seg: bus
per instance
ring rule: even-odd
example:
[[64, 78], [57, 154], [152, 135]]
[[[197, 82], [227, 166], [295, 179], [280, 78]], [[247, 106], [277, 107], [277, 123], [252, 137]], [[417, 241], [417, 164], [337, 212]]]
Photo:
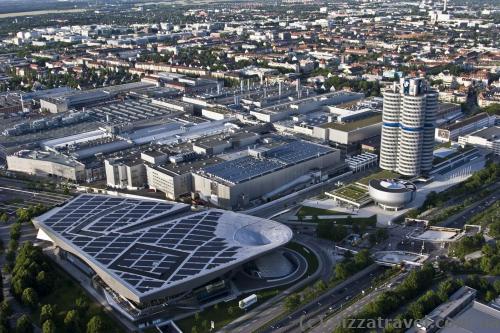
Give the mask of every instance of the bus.
[[239, 301], [239, 308], [242, 309], [246, 309], [257, 302], [257, 295], [255, 294], [253, 294]]

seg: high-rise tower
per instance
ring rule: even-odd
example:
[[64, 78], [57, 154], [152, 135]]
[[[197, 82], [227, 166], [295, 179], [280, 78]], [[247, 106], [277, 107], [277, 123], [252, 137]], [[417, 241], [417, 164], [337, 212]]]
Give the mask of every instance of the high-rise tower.
[[438, 92], [427, 87], [427, 82], [420, 78], [401, 79], [399, 84], [395, 84], [384, 92], [383, 119], [380, 159], [380, 168], [395, 171], [401, 174], [410, 176], [417, 175], [430, 171], [432, 167], [434, 138], [435, 120], [437, 108]]

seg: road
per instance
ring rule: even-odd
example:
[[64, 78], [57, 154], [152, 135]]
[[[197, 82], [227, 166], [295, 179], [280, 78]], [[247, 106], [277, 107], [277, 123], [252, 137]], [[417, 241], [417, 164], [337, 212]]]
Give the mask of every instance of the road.
[[443, 222], [439, 223], [439, 225], [444, 227], [461, 228], [474, 216], [480, 213], [495, 203], [499, 198], [498, 189], [499, 187], [497, 183], [492, 189], [493, 191], [491, 194], [477, 202], [473, 203], [472, 205], [460, 212], [452, 216]]
[[306, 322], [308, 323], [314, 321], [317, 317], [323, 313], [327, 313], [341, 306], [356, 295], [369, 288], [373, 283], [374, 278], [380, 274], [385, 269], [375, 264], [374, 264], [349, 278], [335, 287], [327, 291], [313, 301], [301, 307], [283, 319], [267, 327], [261, 328], [262, 332], [279, 332], [281, 333], [295, 331], [302, 331]]
[[335, 261], [325, 250], [318, 242], [316, 238], [304, 235], [298, 235], [294, 238], [304, 244], [311, 249], [314, 250], [317, 255], [319, 262], [322, 263], [320, 271], [320, 278], [325, 282], [329, 281], [332, 273], [332, 269], [335, 265]]
[[[315, 319], [292, 330], [288, 330], [287, 332], [303, 332], [307, 331], [311, 333], [316, 333], [333, 332], [335, 328], [341, 325], [344, 319], [352, 316], [359, 312], [365, 306], [375, 300], [377, 296], [398, 284], [408, 275], [409, 271], [405, 271], [404, 273], [396, 275], [383, 285], [365, 294], [362, 298], [350, 305], [342, 309], [342, 303], [333, 306], [333, 312], [340, 308], [340, 311], [331, 317], [325, 319], [325, 314], [328, 314], [327, 311], [317, 313]], [[315, 326], [311, 328], [314, 324]]]

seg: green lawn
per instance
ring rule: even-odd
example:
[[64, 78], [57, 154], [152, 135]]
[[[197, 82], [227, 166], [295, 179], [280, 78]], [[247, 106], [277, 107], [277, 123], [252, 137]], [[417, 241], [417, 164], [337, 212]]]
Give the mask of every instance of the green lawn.
[[334, 215], [351, 215], [348, 213], [331, 210], [313, 207], [306, 206], [302, 206], [296, 215], [299, 217], [309, 216], [313, 216]]
[[[192, 316], [176, 321], [175, 322], [184, 333], [190, 333], [193, 331], [193, 327], [196, 327], [196, 332], [201, 333], [208, 332], [209, 329], [205, 328], [210, 325], [210, 321], [214, 321], [215, 329], [220, 329], [245, 313], [245, 311], [240, 309], [238, 304], [241, 299], [249, 295], [241, 295], [235, 300], [228, 302], [223, 302], [207, 308], [201, 312], [200, 312], [198, 316]], [[262, 303], [275, 296], [286, 287], [282, 287], [278, 288], [260, 291], [255, 293], [258, 297], [258, 301], [257, 305]], [[229, 311], [230, 306], [232, 310], [230, 315]]]
[[[238, 307], [239, 299], [228, 302], [223, 302], [205, 309], [196, 316], [191, 316], [175, 322], [178, 327], [185, 333], [195, 332], [194, 327], [196, 327], [196, 333], [208, 332], [210, 325], [210, 321], [214, 321], [216, 330], [228, 324], [240, 316], [245, 312]], [[229, 314], [229, 308], [235, 309], [233, 313]]]
[[362, 188], [359, 186], [352, 184], [345, 186], [336, 190], [333, 192], [334, 194], [347, 199], [350, 200], [357, 202], [361, 201], [362, 199], [368, 196], [368, 193], [366, 189]]
[[308, 269], [306, 273], [306, 275], [310, 275], [312, 274], [317, 270], [318, 266], [318, 260], [317, 258], [311, 250], [305, 247], [300, 244], [293, 242], [289, 242], [285, 247], [287, 248], [295, 251], [302, 255], [307, 261], [308, 263]]
[[402, 176], [401, 175], [395, 172], [387, 170], [382, 170], [379, 172], [375, 173], [363, 178], [356, 182], [367, 186], [368, 186], [369, 181], [373, 179], [386, 179], [399, 178]]
[[376, 223], [377, 220], [376, 215], [374, 215], [370, 217], [352, 217], [350, 216], [342, 218], [342, 217], [338, 218], [328, 219], [316, 219], [310, 220], [310, 222], [317, 223], [321, 221], [328, 222], [340, 225], [351, 226], [357, 226], [361, 228], [371, 227], [375, 227]]

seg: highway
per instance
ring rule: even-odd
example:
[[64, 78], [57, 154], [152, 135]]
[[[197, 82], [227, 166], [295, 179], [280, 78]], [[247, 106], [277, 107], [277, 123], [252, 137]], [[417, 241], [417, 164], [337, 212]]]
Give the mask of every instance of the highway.
[[439, 223], [439, 225], [445, 227], [458, 228], [462, 228], [474, 215], [478, 214], [486, 209], [495, 203], [499, 198], [498, 190], [500, 186], [496, 183], [491, 189], [492, 193], [484, 198], [476, 202], [467, 208], [460, 212], [452, 216], [443, 222]]
[[325, 313], [327, 314], [342, 306], [347, 301], [363, 291], [368, 289], [373, 283], [374, 278], [383, 272], [384, 268], [374, 264], [364, 270], [356, 274], [337, 286], [324, 293], [318, 298], [293, 312], [289, 315], [276, 323], [271, 324], [267, 327], [261, 328], [261, 332], [276, 332], [285, 333], [283, 332], [302, 331], [310, 323], [320, 318], [319, 316]]
[[373, 301], [382, 293], [392, 288], [396, 285], [402, 282], [404, 278], [408, 275], [409, 271], [406, 271], [393, 277], [381, 286], [364, 294], [362, 294], [360, 299], [342, 309], [342, 303], [335, 308], [330, 312], [339, 311], [331, 317], [325, 318], [328, 314], [325, 310], [323, 313], [319, 312], [315, 315], [315, 320], [306, 323], [310, 325], [303, 325], [287, 331], [285, 332], [305, 332], [316, 333], [333, 332], [335, 328], [342, 324], [343, 320], [354, 315], [363, 309], [362, 308]]

